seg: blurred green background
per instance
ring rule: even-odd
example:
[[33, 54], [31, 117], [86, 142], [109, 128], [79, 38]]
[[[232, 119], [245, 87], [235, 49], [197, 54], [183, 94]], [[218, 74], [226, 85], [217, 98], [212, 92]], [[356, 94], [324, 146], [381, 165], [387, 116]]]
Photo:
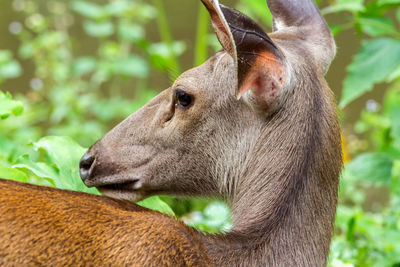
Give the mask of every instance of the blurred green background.
[[[220, 47], [209, 25], [208, 14], [198, 1], [158, 0], [147, 1], [135, 0], [69, 0], [2, 0], [0, 7], [0, 177], [66, 189], [97, 193], [96, 189], [87, 189], [80, 180], [77, 170], [79, 159], [86, 149], [121, 120], [136, 110], [171, 83], [182, 71], [202, 63]], [[400, 0], [323, 0], [317, 1], [335, 36], [339, 52], [326, 77], [335, 94], [343, 130], [343, 144], [345, 164], [340, 187], [340, 197], [335, 230], [329, 261], [329, 266], [400, 266], [400, 21]], [[144, 201], [142, 205], [178, 216], [190, 225], [209, 232], [226, 231], [230, 228], [229, 208], [222, 200], [177, 199], [166, 197], [154, 197]], [[239, 9], [270, 30], [271, 18], [264, 0], [222, 1], [222, 3]]]

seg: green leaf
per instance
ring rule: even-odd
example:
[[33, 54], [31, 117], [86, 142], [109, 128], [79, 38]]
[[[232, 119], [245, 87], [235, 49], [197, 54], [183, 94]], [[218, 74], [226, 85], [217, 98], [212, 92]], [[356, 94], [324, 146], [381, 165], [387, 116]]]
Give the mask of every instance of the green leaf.
[[185, 51], [186, 47], [184, 42], [176, 41], [177, 42], [173, 42], [171, 47], [164, 43], [156, 43], [151, 45], [148, 52], [151, 54], [156, 54], [166, 58], [171, 56], [174, 55], [180, 55]]
[[238, 3], [238, 10], [246, 14], [250, 17], [256, 18], [261, 20], [267, 25], [272, 26], [272, 16], [268, 8], [267, 9], [266, 1], [264, 0], [246, 0], [248, 1], [243, 1]]
[[224, 203], [220, 201], [213, 201], [206, 206], [203, 213], [199, 212], [193, 212], [187, 215], [183, 218], [185, 223], [200, 230], [210, 232], [212, 233], [224, 231], [228, 231], [231, 229], [232, 225], [230, 218], [230, 210], [228, 206]]
[[384, 81], [400, 64], [400, 40], [385, 38], [363, 42], [360, 52], [355, 56], [352, 63], [348, 67], [348, 74], [345, 79], [340, 107], [343, 108], [351, 102], [366, 92], [371, 90], [374, 84]]
[[136, 24], [124, 23], [120, 23], [118, 26], [118, 35], [122, 40], [126, 40], [135, 43], [143, 39], [145, 34], [144, 35], [144, 30], [142, 26]]
[[96, 66], [97, 63], [95, 59], [91, 57], [82, 57], [75, 60], [73, 65], [72, 68], [72, 73], [76, 75], [82, 76], [87, 74], [95, 70]]
[[21, 75], [22, 70], [20, 65], [17, 61], [12, 58], [12, 54], [10, 51], [6, 50], [0, 50], [0, 82], [7, 79], [11, 78], [15, 78]]
[[391, 126], [391, 135], [393, 138], [395, 142], [394, 141], [394, 146], [400, 149], [400, 107], [398, 107], [390, 111]]
[[214, 201], [207, 206], [204, 211], [204, 214], [207, 219], [207, 225], [211, 227], [218, 228], [225, 224], [229, 219], [230, 217], [230, 211], [227, 205], [224, 203], [220, 201]]
[[104, 8], [108, 15], [111, 16], [121, 16], [123, 15], [131, 9], [133, 5], [130, 1], [113, 1], [105, 6]]
[[342, 179], [346, 179], [362, 181], [368, 181], [373, 182], [380, 185], [383, 184], [387, 184], [390, 182], [393, 163], [393, 160], [385, 154], [375, 153], [365, 153], [367, 154], [362, 154], [347, 164], [345, 166], [342, 175]]
[[347, 29], [346, 25], [338, 25], [330, 24], [329, 27], [333, 35], [335, 36], [341, 32]]
[[398, 68], [397, 66], [397, 69], [396, 69], [387, 77], [386, 82], [390, 83], [394, 81], [395, 80], [400, 77], [400, 64]]
[[357, 19], [357, 22], [362, 25], [362, 31], [374, 37], [380, 36], [383, 35], [398, 35], [398, 33], [392, 21], [388, 18], [381, 17], [379, 18], [373, 18], [375, 17], [368, 18], [365, 17]]
[[[398, 90], [400, 85], [400, 80], [399, 80], [390, 85], [390, 86], [386, 92], [385, 93], [382, 105], [382, 115], [390, 115], [393, 111], [399, 109], [400, 105], [400, 90]], [[389, 121], [386, 125], [387, 125], [386, 128], [391, 126], [390, 125], [394, 122]], [[380, 116], [379, 115], [381, 121], [385, 119], [384, 117]]]
[[80, 157], [81, 158], [87, 150], [84, 148], [78, 145], [75, 141], [68, 137], [49, 136], [41, 139], [37, 142], [33, 144], [36, 150], [42, 150], [46, 152], [47, 156], [47, 161], [52, 164], [56, 164], [60, 170], [60, 174], [71, 177], [78, 171]]
[[79, 161], [80, 159], [86, 151], [86, 149], [81, 147], [69, 137], [64, 137], [48, 136], [50, 137], [45, 137], [33, 144], [35, 150], [44, 152], [46, 156], [44, 162], [34, 162], [29, 156], [22, 156], [14, 167], [17, 168], [24, 168], [28, 169], [38, 176], [44, 178], [51, 178], [57, 188], [99, 194], [97, 190], [93, 188], [87, 188], [83, 183], [79, 175]]
[[[90, 107], [91, 112], [96, 115], [96, 117], [102, 121], [107, 122], [111, 122], [117, 118], [121, 120], [125, 118], [131, 114], [136, 111], [135, 106], [131, 99], [122, 98], [118, 97], [114, 97], [109, 99], [100, 99], [94, 103], [91, 104]], [[138, 106], [142, 106], [147, 102], [147, 98], [142, 100], [140, 97], [136, 97], [134, 102], [140, 102]]]
[[26, 59], [30, 58], [34, 55], [35, 51], [35, 46], [33, 42], [26, 41], [20, 45], [18, 53], [22, 59]]
[[398, 22], [400, 23], [400, 9], [399, 7], [396, 13], [396, 17]]
[[149, 70], [149, 69], [148, 65], [146, 61], [139, 57], [134, 55], [131, 55], [126, 58], [118, 60], [115, 64], [115, 70], [114, 68], [115, 73], [122, 75], [129, 76], [131, 76], [143, 78], [147, 77]]
[[12, 115], [18, 116], [22, 114], [23, 112], [23, 105], [20, 101], [12, 100], [11, 95], [8, 93], [4, 94], [1, 90], [0, 92], [0, 119], [5, 119], [10, 116], [8, 115], [14, 114]]
[[113, 34], [114, 32], [114, 28], [112, 22], [108, 21], [100, 22], [86, 21], [83, 23], [84, 29], [88, 35], [95, 37], [107, 37]]
[[400, 4], [400, 0], [378, 0], [378, 4], [381, 5], [387, 5]]
[[170, 208], [168, 204], [167, 204], [163, 201], [157, 196], [153, 196], [145, 199], [137, 203], [139, 205], [146, 208], [150, 209], [166, 214], [170, 216], [175, 216], [175, 215], [172, 209]]
[[363, 0], [339, 0], [334, 4], [329, 6], [321, 10], [321, 13], [324, 15], [331, 13], [336, 13], [344, 11], [347, 11], [352, 13], [356, 13], [364, 10], [365, 8], [363, 4]]
[[17, 164], [13, 165], [12, 167], [16, 169], [25, 169], [30, 171], [37, 176], [41, 178], [47, 178], [51, 180], [52, 180], [54, 185], [59, 188], [63, 188], [63, 185], [56, 179], [55, 178], [59, 176], [59, 170], [53, 166], [50, 166], [44, 163], [39, 162], [35, 162], [30, 159], [29, 155], [23, 155], [18, 159]]
[[28, 182], [28, 178], [26, 174], [25, 173], [21, 171], [16, 169], [3, 166], [0, 165], [0, 177], [4, 179], [7, 179], [22, 182]]
[[12, 60], [12, 53], [8, 50], [0, 50], [0, 65], [8, 62], [11, 60]]
[[182, 54], [185, 50], [186, 48], [185, 43], [181, 42], [174, 42], [171, 47], [164, 43], [160, 43], [152, 44], [148, 47], [147, 52], [149, 53], [150, 59], [153, 65], [157, 68], [164, 71], [169, 69], [172, 63], [174, 56], [178, 56]]
[[6, 64], [4, 64], [0, 65], [0, 77], [7, 78], [14, 78], [19, 77], [22, 71], [22, 70], [18, 62], [14, 60], [12, 61], [11, 61]]
[[105, 16], [107, 14], [106, 13], [102, 6], [100, 6], [92, 2], [80, 1], [73, 1], [71, 5], [72, 9], [76, 12], [88, 18], [95, 19], [99, 19]]

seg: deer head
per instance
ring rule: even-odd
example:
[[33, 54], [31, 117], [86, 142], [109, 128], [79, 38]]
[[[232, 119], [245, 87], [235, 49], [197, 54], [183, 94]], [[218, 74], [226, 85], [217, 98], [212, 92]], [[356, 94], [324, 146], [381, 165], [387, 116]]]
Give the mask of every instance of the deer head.
[[[335, 112], [330, 94], [323, 77], [335, 53], [335, 44], [329, 29], [312, 0], [303, 1], [295, 0], [269, 0], [268, 4], [273, 15], [275, 32], [268, 36], [258, 25], [249, 18], [233, 9], [219, 4], [217, 0], [202, 0], [210, 14], [215, 31], [223, 49], [202, 65], [184, 73], [168, 88], [135, 113], [117, 126], [91, 148], [81, 161], [81, 175], [86, 185], [95, 186], [106, 195], [136, 201], [154, 194], [193, 195], [214, 195], [225, 196], [242, 208], [250, 188], [260, 187], [259, 192], [273, 190], [278, 194], [266, 196], [270, 206], [280, 207], [288, 185], [296, 181], [291, 178], [327, 172], [321, 176], [336, 182], [341, 164], [339, 134]], [[318, 161], [310, 153], [318, 154], [325, 153]], [[314, 164], [310, 174], [305, 163]], [[335, 189], [330, 203], [336, 202]], [[329, 160], [336, 163], [329, 166]]]
[[[340, 134], [332, 95], [323, 78], [335, 54], [335, 44], [329, 29], [312, 0], [267, 0], [274, 19], [274, 32], [268, 35], [251, 19], [231, 8], [220, 5], [217, 0], [202, 0], [210, 14], [213, 26], [223, 49], [202, 65], [184, 73], [168, 88], [116, 127], [90, 149], [81, 162], [81, 175], [86, 185], [98, 187], [100, 191], [109, 196], [135, 201], [154, 194], [216, 196], [226, 197], [232, 206], [234, 225], [229, 236], [204, 237], [210, 253], [217, 264], [250, 266], [270, 264], [275, 265], [321, 266], [325, 264], [332, 232], [337, 198], [338, 179], [341, 167]], [[236, 252], [245, 246], [246, 251]]]

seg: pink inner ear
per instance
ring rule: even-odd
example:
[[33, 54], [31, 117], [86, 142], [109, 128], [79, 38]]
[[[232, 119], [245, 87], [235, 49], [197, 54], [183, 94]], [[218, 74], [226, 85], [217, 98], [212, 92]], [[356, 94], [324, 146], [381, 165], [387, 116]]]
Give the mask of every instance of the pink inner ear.
[[253, 67], [249, 70], [245, 78], [240, 86], [239, 94], [239, 98], [243, 96], [250, 89], [258, 99], [268, 102], [279, 94], [280, 89], [284, 86], [284, 69], [281, 63], [273, 53], [266, 51], [259, 54], [255, 60]]
[[220, 17], [213, 1], [207, 0], [209, 1], [203, 0], [202, 1], [208, 10], [210, 14], [213, 26], [216, 32], [218, 38], [225, 51], [226, 51], [232, 56], [235, 54], [234, 49], [235, 49], [232, 43], [232, 41], [229, 34], [229, 29], [226, 28]]
[[216, 28], [220, 33], [224, 33], [223, 34], [228, 36], [228, 33], [220, 19], [218, 15], [216, 14], [214, 14], [210, 17], [212, 17], [212, 20], [215, 26], [215, 30]]
[[211, 16], [212, 22], [213, 24], [218, 38], [225, 51], [226, 51], [232, 56], [234, 55], [232, 43], [228, 32], [217, 13], [213, 13]]

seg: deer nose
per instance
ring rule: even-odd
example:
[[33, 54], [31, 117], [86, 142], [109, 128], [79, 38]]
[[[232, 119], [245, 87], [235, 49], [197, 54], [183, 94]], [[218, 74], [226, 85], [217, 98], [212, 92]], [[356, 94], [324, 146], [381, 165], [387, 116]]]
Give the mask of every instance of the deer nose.
[[91, 173], [92, 168], [91, 168], [95, 159], [95, 157], [87, 153], [81, 158], [80, 163], [80, 174], [81, 178], [83, 181], [87, 180]]

